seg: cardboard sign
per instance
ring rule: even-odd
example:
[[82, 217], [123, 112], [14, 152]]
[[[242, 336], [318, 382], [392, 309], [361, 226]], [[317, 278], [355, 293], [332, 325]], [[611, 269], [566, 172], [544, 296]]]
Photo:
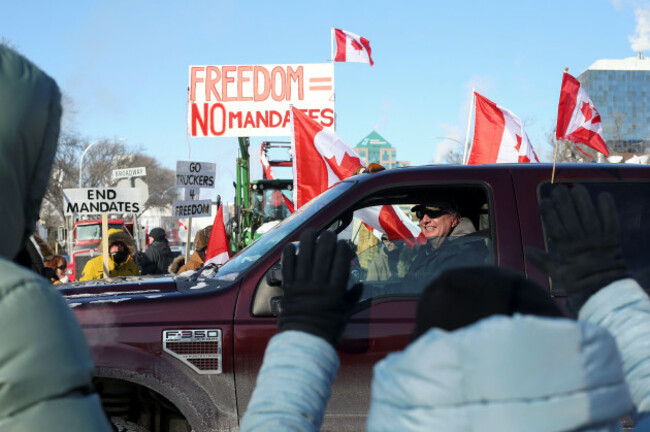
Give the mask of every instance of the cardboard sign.
[[328, 129], [334, 132], [334, 63], [315, 64], [255, 65], [223, 66], [189, 66], [190, 95], [188, 111], [188, 130], [192, 137], [286, 136], [291, 135], [290, 126], [290, 106], [292, 105], [301, 110]]
[[128, 168], [116, 169], [112, 171], [112, 178], [115, 179], [137, 177], [146, 176], [146, 167], [137, 167], [135, 168]]
[[195, 188], [215, 188], [216, 163], [189, 161], [177, 161], [176, 174], [176, 186]]
[[188, 218], [211, 216], [211, 200], [200, 200], [178, 201], [173, 201], [173, 218]]
[[94, 215], [108, 213], [138, 213], [142, 212], [146, 201], [142, 189], [132, 188], [76, 188], [76, 189], [63, 189], [64, 201], [64, 214], [76, 216], [83, 215]]
[[200, 196], [200, 190], [201, 189], [197, 188], [185, 187], [187, 188], [184, 188], [185, 193], [184, 194], [184, 200], [188, 201], [191, 200], [198, 200]]

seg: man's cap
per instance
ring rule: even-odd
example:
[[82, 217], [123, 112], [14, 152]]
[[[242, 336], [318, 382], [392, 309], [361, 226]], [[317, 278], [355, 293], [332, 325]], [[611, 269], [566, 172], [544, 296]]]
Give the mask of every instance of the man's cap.
[[429, 211], [445, 213], [457, 213], [458, 211], [455, 205], [448, 201], [442, 200], [438, 200], [433, 202], [425, 204], [419, 204], [411, 208], [411, 212], [424, 211]]
[[149, 234], [150, 237], [157, 241], [162, 241], [160, 240], [166, 239], [166, 234], [165, 230], [159, 227], [152, 229]]

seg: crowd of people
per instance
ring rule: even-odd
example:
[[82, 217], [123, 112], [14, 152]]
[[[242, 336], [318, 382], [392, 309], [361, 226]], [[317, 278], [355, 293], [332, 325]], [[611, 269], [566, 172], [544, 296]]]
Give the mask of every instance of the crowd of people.
[[[402, 351], [391, 354], [374, 366], [367, 430], [525, 430], [542, 431], [585, 430], [620, 431], [619, 417], [630, 414], [638, 431], [650, 430], [650, 297], [630, 275], [622, 256], [617, 213], [612, 195], [600, 194], [597, 212], [585, 187], [558, 186], [540, 205], [540, 216], [553, 245], [552, 251], [526, 250], [527, 260], [548, 274], [566, 293], [566, 309], [560, 307], [547, 291], [516, 272], [493, 266], [448, 268], [429, 283], [419, 299], [411, 343]], [[112, 431], [92, 383], [93, 361], [84, 335], [68, 305], [49, 282], [65, 280], [65, 261], [43, 252], [32, 234], [56, 150], [61, 116], [61, 96], [55, 81], [26, 59], [9, 48], [0, 47], [0, 199], [14, 203], [12, 212], [0, 212], [0, 275], [0, 322], [3, 326], [0, 368], [0, 429], [10, 431]], [[292, 243], [284, 248], [282, 260], [282, 285], [284, 292], [277, 322], [280, 332], [270, 340], [253, 394], [239, 430], [318, 430], [323, 423], [326, 407], [339, 364], [336, 348], [352, 309], [361, 295], [361, 285], [348, 289], [352, 250], [328, 230], [319, 235], [310, 229], [301, 235], [299, 253]], [[463, 254], [464, 237], [450, 235], [464, 227], [452, 204], [432, 201], [415, 207], [427, 244], [413, 261], [423, 268], [436, 259], [442, 264], [450, 248]], [[103, 243], [108, 248], [111, 275], [141, 273], [132, 258], [132, 239], [121, 230], [111, 230]], [[155, 230], [143, 269], [154, 272], [170, 269], [163, 233]], [[101, 277], [104, 268], [91, 259], [81, 279]], [[201, 240], [210, 234], [202, 229], [195, 255], [186, 265], [202, 265]], [[390, 275], [399, 269], [378, 266], [376, 273]]]

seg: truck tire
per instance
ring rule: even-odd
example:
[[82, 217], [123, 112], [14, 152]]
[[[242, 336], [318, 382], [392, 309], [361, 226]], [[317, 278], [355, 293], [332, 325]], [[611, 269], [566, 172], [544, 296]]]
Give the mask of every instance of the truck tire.
[[117, 432], [149, 432], [149, 430], [132, 422], [119, 417], [111, 417], [110, 419], [111, 423], [114, 427]]

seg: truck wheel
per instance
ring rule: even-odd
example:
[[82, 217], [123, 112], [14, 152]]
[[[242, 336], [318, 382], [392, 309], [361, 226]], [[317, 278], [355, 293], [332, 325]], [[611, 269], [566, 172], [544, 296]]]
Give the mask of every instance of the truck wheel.
[[110, 419], [111, 423], [114, 427], [117, 432], [149, 432], [149, 430], [132, 422], [119, 417], [111, 417]]

